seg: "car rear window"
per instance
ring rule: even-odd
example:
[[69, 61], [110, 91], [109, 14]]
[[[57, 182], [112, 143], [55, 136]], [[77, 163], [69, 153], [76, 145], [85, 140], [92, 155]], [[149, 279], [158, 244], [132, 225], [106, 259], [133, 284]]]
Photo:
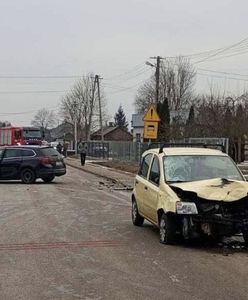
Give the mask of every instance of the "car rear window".
[[56, 156], [60, 155], [57, 150], [52, 147], [46, 147], [48, 148], [44, 148], [40, 149], [41, 153], [46, 156]]
[[21, 149], [21, 156], [30, 157], [35, 156], [35, 154], [33, 150], [25, 149]]

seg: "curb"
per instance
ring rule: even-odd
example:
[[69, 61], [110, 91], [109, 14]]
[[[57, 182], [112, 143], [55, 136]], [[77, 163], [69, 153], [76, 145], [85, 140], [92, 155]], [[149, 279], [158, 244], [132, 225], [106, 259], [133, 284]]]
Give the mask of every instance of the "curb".
[[115, 179], [109, 176], [105, 175], [101, 175], [98, 173], [90, 170], [84, 169], [83, 168], [79, 166], [74, 166], [76, 165], [72, 164], [71, 163], [66, 161], [66, 165], [67, 165], [71, 167], [85, 172], [96, 176], [101, 178], [105, 178], [104, 179], [112, 181], [113, 183], [122, 185], [123, 187], [129, 189], [129, 186], [128, 186], [122, 182]]

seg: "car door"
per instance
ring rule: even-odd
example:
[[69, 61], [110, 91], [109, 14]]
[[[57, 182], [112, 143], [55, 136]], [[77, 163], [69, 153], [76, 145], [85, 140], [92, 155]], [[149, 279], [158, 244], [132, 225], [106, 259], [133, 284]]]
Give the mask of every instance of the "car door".
[[4, 152], [3, 157], [0, 164], [1, 174], [1, 179], [15, 179], [19, 178], [20, 174], [19, 175], [22, 161], [22, 156], [21, 158], [20, 150], [17, 148], [6, 148]]
[[144, 207], [143, 203], [147, 196], [148, 198], [147, 191], [147, 185], [148, 181], [147, 178], [149, 169], [153, 154], [150, 153], [143, 157], [142, 160], [138, 174], [136, 175], [135, 184], [135, 194], [136, 200], [138, 207], [139, 212], [143, 215], [144, 215]]
[[147, 188], [146, 193], [147, 191], [147, 197], [145, 197], [143, 203], [144, 209], [144, 213], [152, 222], [156, 223], [157, 221], [157, 207], [159, 196], [159, 190], [160, 174], [161, 174], [160, 170], [159, 159], [157, 155], [154, 155], [153, 160], [152, 158], [151, 166], [149, 171], [147, 185], [146, 183]]

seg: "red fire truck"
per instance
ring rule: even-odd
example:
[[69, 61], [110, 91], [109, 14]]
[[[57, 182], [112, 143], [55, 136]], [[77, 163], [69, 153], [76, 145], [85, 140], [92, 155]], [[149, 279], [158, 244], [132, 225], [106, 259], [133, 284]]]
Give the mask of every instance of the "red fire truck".
[[4, 128], [0, 128], [0, 145], [41, 145], [42, 143], [42, 136], [41, 132], [39, 128], [31, 127], [2, 127]]

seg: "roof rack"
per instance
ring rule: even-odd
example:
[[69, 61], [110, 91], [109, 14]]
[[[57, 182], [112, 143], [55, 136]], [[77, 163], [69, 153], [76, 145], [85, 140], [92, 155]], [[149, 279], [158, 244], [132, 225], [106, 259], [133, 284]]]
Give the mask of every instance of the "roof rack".
[[216, 144], [202, 143], [165, 143], [161, 145], [161, 143], [152, 143], [149, 145], [149, 149], [155, 148], [154, 147], [155, 145], [159, 147], [159, 153], [161, 153], [163, 152], [163, 148], [168, 147], [193, 147], [191, 148], [197, 147], [208, 148], [212, 149], [216, 149], [221, 148], [219, 149], [223, 152], [225, 152], [225, 148], [224, 145], [220, 144]]

